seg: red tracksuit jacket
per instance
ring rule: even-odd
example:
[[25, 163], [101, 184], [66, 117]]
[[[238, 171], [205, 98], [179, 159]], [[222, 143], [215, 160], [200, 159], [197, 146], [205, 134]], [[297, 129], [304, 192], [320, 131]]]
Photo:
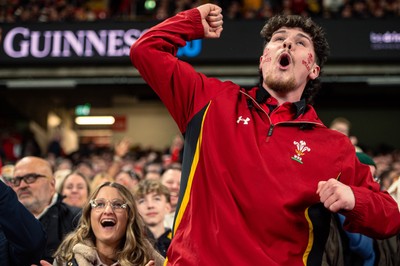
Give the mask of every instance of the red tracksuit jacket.
[[352, 187], [357, 202], [353, 211], [341, 212], [347, 217], [346, 229], [362, 233], [374, 237], [384, 237], [400, 232], [400, 215], [397, 205], [387, 193], [380, 192], [378, 184], [374, 182], [367, 166], [361, 164], [356, 157], [354, 148], [345, 135], [329, 129], [324, 126], [311, 106], [284, 103], [268, 115], [257, 101], [257, 87], [248, 92], [232, 82], [223, 82], [196, 72], [190, 65], [176, 58], [177, 49], [187, 41], [202, 38], [204, 34], [198, 9], [193, 9], [181, 13], [152, 28], [137, 40], [131, 48], [131, 60], [144, 79], [160, 97], [184, 135], [185, 141], [180, 203], [175, 222], [173, 239], [167, 254], [167, 265], [197, 266], [228, 265], [320, 265], [326, 239], [328, 235], [330, 214], [322, 205], [316, 192], [318, 181], [340, 177], [340, 181]]

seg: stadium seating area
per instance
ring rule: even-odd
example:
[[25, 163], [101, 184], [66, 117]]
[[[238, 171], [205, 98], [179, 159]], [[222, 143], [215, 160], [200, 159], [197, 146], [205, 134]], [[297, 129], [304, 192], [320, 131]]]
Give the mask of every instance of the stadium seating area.
[[394, 0], [229, 0], [212, 1], [202, 0], [118, 0], [76, 0], [72, 1], [60, 0], [1, 0], [0, 5], [0, 23], [31, 22], [52, 22], [75, 21], [115, 20], [134, 21], [162, 20], [183, 10], [209, 2], [215, 3], [223, 7], [225, 19], [266, 19], [277, 13], [294, 14], [316, 17], [337, 19], [338, 18], [359, 18], [357, 19], [396, 17], [400, 16], [400, 0]]

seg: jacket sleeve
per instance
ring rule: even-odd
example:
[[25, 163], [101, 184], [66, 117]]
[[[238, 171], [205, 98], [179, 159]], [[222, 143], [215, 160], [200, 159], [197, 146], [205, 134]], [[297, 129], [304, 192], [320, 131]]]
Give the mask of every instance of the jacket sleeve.
[[381, 191], [379, 184], [375, 182], [368, 166], [359, 162], [354, 151], [354, 147], [350, 144], [344, 154], [342, 174], [340, 181], [350, 186], [355, 196], [355, 206], [353, 210], [340, 212], [346, 217], [344, 224], [344, 229], [350, 232], [357, 232], [373, 238], [381, 239], [389, 237], [400, 233], [400, 213], [397, 204], [391, 196], [385, 191]]
[[[180, 13], [151, 28], [142, 35], [131, 47], [130, 56], [132, 62], [148, 85], [156, 92], [167, 108], [176, 122], [181, 132], [184, 132], [188, 122], [196, 112], [202, 109], [221, 88], [223, 82], [212, 78], [208, 78], [201, 73], [196, 72], [192, 66], [176, 57], [177, 52], [179, 48], [185, 46], [186, 42], [204, 37], [204, 31], [199, 11], [195, 8]], [[220, 87], [217, 91], [216, 86]]]
[[9, 259], [12, 265], [30, 265], [35, 263], [39, 265], [39, 261], [44, 251], [46, 242], [46, 235], [41, 224], [19, 201], [15, 193], [12, 189], [2, 182], [0, 182], [0, 226], [3, 231], [8, 243]]

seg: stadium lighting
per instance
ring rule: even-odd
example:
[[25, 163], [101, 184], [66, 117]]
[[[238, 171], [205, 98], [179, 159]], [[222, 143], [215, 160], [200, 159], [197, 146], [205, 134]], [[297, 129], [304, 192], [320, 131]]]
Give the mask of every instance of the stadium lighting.
[[112, 116], [79, 116], [75, 118], [75, 123], [79, 125], [113, 125], [115, 121], [115, 118]]

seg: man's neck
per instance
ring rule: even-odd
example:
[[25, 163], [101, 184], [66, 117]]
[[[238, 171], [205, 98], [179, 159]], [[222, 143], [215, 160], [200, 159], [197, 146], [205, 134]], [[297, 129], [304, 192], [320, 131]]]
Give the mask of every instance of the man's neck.
[[292, 91], [283, 93], [279, 93], [273, 90], [268, 88], [263, 88], [266, 89], [268, 93], [278, 101], [278, 105], [281, 105], [286, 102], [296, 102], [300, 100], [302, 95], [303, 91], [297, 90]]
[[32, 212], [32, 213], [35, 217], [35, 218], [39, 219], [46, 213], [48, 209], [56, 203], [58, 195], [57, 193], [54, 193], [52, 197], [50, 199], [49, 205], [46, 206], [42, 209], [35, 212]]

